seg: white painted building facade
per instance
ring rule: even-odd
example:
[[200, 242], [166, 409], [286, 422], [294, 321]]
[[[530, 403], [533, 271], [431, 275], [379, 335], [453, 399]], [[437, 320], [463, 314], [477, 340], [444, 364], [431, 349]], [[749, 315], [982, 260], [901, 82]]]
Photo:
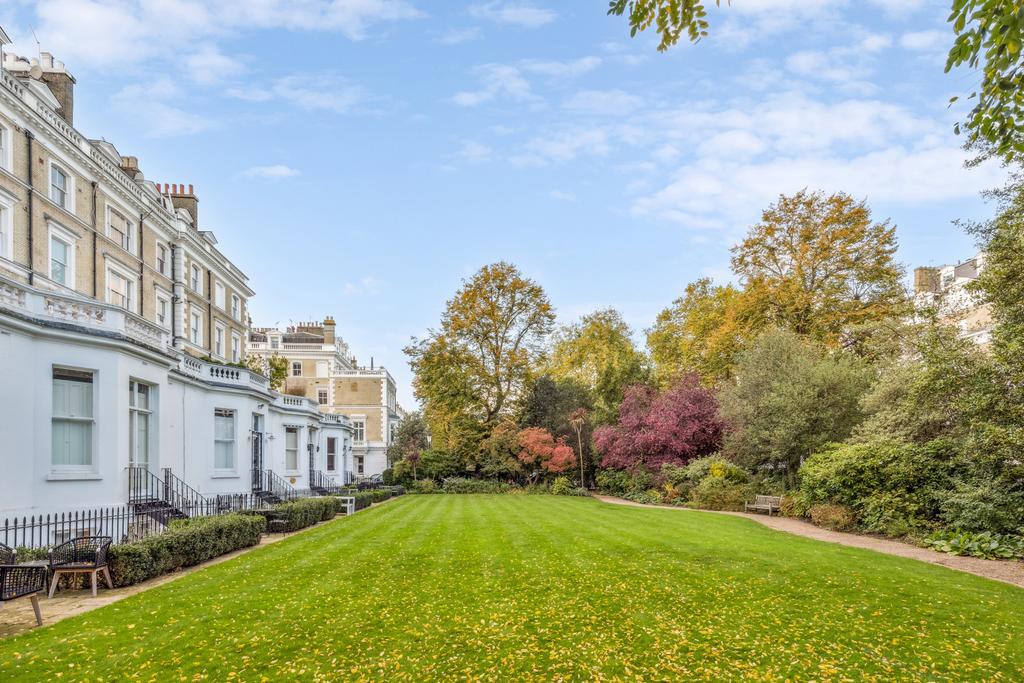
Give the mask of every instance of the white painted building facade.
[[218, 250], [212, 231], [198, 229], [198, 202], [189, 186], [162, 187], [144, 178], [134, 157], [121, 157], [109, 142], [86, 139], [71, 122], [73, 79], [60, 63], [44, 53], [42, 63], [6, 55], [0, 74], [0, 466], [0, 519], [128, 504], [129, 468], [144, 468], [155, 477], [172, 477], [204, 496], [253, 493], [261, 484], [254, 472], [270, 473], [297, 489], [310, 489], [314, 479], [341, 484], [352, 467], [352, 427], [346, 416], [322, 413], [316, 401], [271, 391], [266, 377], [240, 366], [248, 334], [248, 298], [253, 295], [245, 275]]

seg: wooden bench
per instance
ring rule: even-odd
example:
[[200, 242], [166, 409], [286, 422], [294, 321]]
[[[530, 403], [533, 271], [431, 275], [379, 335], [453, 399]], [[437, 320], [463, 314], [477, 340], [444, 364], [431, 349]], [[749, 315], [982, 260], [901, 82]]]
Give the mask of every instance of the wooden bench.
[[782, 496], [756, 495], [753, 503], [744, 503], [744, 511], [765, 512], [770, 516], [774, 512], [779, 513], [781, 509]]
[[0, 544], [0, 603], [23, 597], [29, 597], [33, 608], [37, 624], [42, 626], [42, 619], [37, 594], [46, 590], [47, 576], [47, 567], [38, 565], [17, 565], [16, 560], [16, 552], [4, 544]]
[[97, 536], [75, 538], [51, 549], [49, 554], [50, 560], [49, 569], [52, 573], [52, 582], [49, 593], [49, 598], [54, 596], [61, 574], [91, 574], [91, 586], [93, 598], [97, 593], [97, 575], [102, 573], [109, 589], [113, 587], [107, 560], [107, 551], [112, 542], [112, 537]]

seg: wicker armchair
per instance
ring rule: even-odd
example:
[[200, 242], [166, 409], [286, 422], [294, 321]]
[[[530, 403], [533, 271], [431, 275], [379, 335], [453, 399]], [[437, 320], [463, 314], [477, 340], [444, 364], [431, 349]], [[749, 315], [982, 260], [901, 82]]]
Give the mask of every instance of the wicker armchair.
[[12, 565], [17, 564], [17, 555], [16, 550], [0, 542], [0, 565]]
[[91, 575], [91, 586], [93, 598], [97, 592], [97, 575], [102, 573], [109, 589], [113, 587], [108, 567], [107, 552], [113, 538], [102, 536], [76, 538], [55, 547], [49, 553], [50, 561], [49, 568], [53, 575], [49, 595], [52, 598], [56, 590], [61, 575], [83, 573]]
[[[43, 624], [37, 594], [46, 590], [47, 574], [47, 567], [38, 565], [23, 565], [9, 564], [5, 562], [0, 567], [0, 603], [27, 596], [30, 598], [38, 626]], [[0, 551], [10, 558], [14, 558], [14, 552], [6, 546], [2, 547]]]

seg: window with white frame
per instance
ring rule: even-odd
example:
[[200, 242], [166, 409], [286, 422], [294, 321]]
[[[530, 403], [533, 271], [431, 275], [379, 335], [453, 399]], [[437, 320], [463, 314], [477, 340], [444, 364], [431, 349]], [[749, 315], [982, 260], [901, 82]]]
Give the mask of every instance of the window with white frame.
[[231, 315], [234, 320], [239, 321], [241, 320], [241, 300], [239, 296], [232, 294], [231, 299]]
[[94, 374], [90, 371], [54, 367], [52, 373], [52, 440], [51, 465], [54, 470], [75, 471], [92, 470], [93, 464], [94, 400], [93, 396]]
[[318, 388], [317, 392], [318, 400], [319, 405], [327, 405], [329, 401], [329, 393], [327, 388]]
[[163, 275], [168, 275], [167, 268], [167, 246], [158, 243], [156, 246], [156, 271]]
[[220, 471], [234, 471], [235, 467], [235, 410], [219, 409], [214, 410], [215, 424], [215, 430], [214, 439], [215, 443], [214, 468]]
[[364, 456], [356, 456], [356, 473], [360, 475], [364, 474]]
[[166, 295], [158, 293], [156, 296], [156, 322], [162, 326], [168, 327], [170, 319], [170, 300]]
[[13, 139], [10, 129], [0, 124], [0, 168], [8, 171], [12, 171], [12, 149]]
[[328, 437], [326, 441], [326, 446], [327, 450], [326, 457], [326, 466], [328, 471], [336, 471], [337, 437]]
[[241, 361], [241, 337], [232, 331], [231, 340], [231, 362], [237, 363]]
[[74, 210], [73, 203], [73, 182], [69, 173], [59, 166], [55, 164], [51, 163], [50, 168], [50, 180], [49, 199], [62, 208], [70, 212]]
[[148, 469], [150, 461], [150, 427], [152, 412], [152, 389], [149, 385], [133, 380], [129, 380], [129, 465], [144, 467]]
[[288, 471], [298, 471], [298, 428], [294, 427], [287, 427], [285, 435], [285, 469]]
[[202, 326], [202, 318], [201, 314], [193, 310], [190, 314], [190, 319], [189, 338], [192, 344], [199, 346], [201, 346]]
[[214, 351], [215, 355], [222, 358], [224, 357], [225, 343], [225, 328], [218, 324], [215, 325], [214, 338]]
[[107, 235], [109, 239], [120, 246], [126, 251], [132, 252], [133, 237], [132, 236], [134, 225], [128, 218], [119, 211], [109, 206], [107, 208]]
[[279, 347], [279, 338], [277, 337], [271, 337], [270, 339], [270, 343], [271, 349], [278, 349]]
[[75, 277], [75, 247], [76, 237], [69, 232], [51, 224], [49, 232], [50, 279], [59, 284], [69, 287], [74, 287]]
[[365, 443], [365, 418], [360, 419], [353, 419], [351, 422], [353, 429], [353, 442], [361, 444]]
[[223, 284], [217, 281], [214, 286], [215, 300], [215, 305], [222, 310], [225, 310], [225, 288]]
[[13, 211], [14, 201], [1, 192], [0, 195], [0, 257], [9, 259], [13, 259]]
[[119, 269], [108, 267], [106, 275], [107, 302], [114, 305], [119, 306], [131, 311], [134, 303], [134, 279], [130, 277], [124, 272]]
[[190, 271], [190, 286], [193, 291], [197, 292], [201, 292], [202, 282], [202, 275], [201, 270], [198, 265], [192, 264]]
[[302, 376], [302, 363], [299, 361], [293, 361], [291, 365], [291, 376], [298, 377]]

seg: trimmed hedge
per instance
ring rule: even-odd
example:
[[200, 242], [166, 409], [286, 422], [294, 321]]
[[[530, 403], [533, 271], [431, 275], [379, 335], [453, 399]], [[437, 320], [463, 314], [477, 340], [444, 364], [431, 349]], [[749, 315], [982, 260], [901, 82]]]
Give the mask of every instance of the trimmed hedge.
[[262, 517], [238, 514], [173, 521], [165, 532], [147, 538], [137, 542], [112, 546], [109, 550], [110, 570], [115, 586], [127, 586], [183, 568], [196, 565], [236, 550], [257, 545], [265, 528], [265, 521]]

